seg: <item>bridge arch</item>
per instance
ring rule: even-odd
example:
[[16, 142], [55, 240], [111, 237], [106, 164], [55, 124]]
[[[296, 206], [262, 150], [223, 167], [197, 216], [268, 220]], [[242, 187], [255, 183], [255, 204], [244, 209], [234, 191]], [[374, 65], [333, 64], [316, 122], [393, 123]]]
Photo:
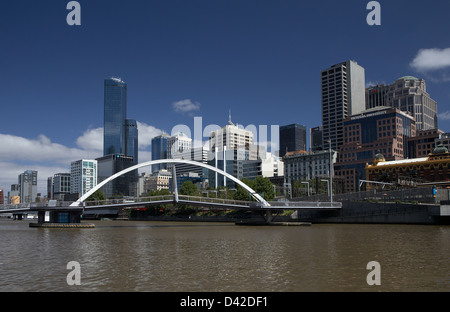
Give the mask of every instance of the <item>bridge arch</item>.
[[270, 204], [250, 187], [235, 177], [231, 175], [224, 171], [212, 166], [199, 162], [190, 160], [178, 159], [161, 159], [157, 160], [154, 160], [141, 163], [125, 169], [109, 177], [97, 185], [92, 189], [69, 206], [75, 207], [79, 205], [95, 192], [109, 182], [129, 172], [148, 166], [159, 164], [179, 163], [188, 164], [205, 168], [216, 172], [222, 175], [235, 182], [242, 187], [251, 194], [254, 198], [265, 206], [270, 206]]

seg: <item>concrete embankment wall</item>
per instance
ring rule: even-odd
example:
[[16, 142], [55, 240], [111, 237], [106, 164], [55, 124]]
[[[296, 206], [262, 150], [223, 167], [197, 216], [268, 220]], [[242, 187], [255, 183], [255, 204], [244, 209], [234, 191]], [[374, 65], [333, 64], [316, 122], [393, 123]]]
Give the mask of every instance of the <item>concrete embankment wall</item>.
[[[332, 211], [321, 211], [304, 209], [299, 211], [291, 216], [279, 216], [274, 212], [272, 213], [274, 222], [290, 222], [295, 221], [317, 223], [354, 223], [377, 224], [450, 224], [450, 217], [439, 217], [439, 205], [427, 204], [372, 203], [367, 202], [343, 201], [341, 209]], [[133, 220], [172, 221], [211, 222], [235, 222], [243, 220], [265, 220], [261, 212], [255, 213], [252, 215], [238, 216], [234, 215], [220, 216], [190, 216], [186, 215], [166, 216], [136, 216], [129, 218]]]
[[449, 220], [436, 216], [436, 211], [440, 208], [437, 205], [415, 204], [381, 203], [357, 202], [344, 201], [341, 209], [337, 211], [300, 211], [298, 215], [299, 220], [315, 223], [367, 223], [390, 224], [433, 224], [448, 223]]

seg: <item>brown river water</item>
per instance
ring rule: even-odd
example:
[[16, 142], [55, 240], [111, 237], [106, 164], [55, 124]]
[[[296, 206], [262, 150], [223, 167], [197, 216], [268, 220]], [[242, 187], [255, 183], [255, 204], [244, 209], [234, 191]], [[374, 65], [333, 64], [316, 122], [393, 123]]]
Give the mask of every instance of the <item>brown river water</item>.
[[[30, 228], [27, 220], [0, 219], [0, 291], [55, 292], [77, 291], [86, 292], [297, 292], [397, 291], [444, 292], [450, 291], [450, 226], [426, 225], [324, 224], [314, 224], [310, 226], [237, 226], [230, 223], [124, 221], [89, 221], [96, 226], [91, 229], [54, 229]], [[75, 272], [79, 279], [79, 284], [68, 283], [68, 276]], [[67, 266], [72, 260], [79, 264], [77, 271]], [[368, 275], [378, 279], [378, 284], [369, 285]], [[366, 265], [375, 260], [379, 265], [377, 270]]]

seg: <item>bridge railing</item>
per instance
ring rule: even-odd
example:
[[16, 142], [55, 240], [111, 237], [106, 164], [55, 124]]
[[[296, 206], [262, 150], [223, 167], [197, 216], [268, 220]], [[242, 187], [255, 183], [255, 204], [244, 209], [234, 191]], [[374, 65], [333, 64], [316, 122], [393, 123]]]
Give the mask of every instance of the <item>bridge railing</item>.
[[178, 195], [179, 200], [184, 200], [196, 202], [212, 203], [223, 204], [235, 205], [242, 206], [248, 206], [250, 202], [246, 201], [236, 200], [230, 199], [226, 199], [211, 197], [194, 196], [184, 195]]
[[278, 202], [271, 202], [269, 203], [273, 206], [280, 207], [286, 207], [286, 209], [289, 209], [289, 207], [300, 207], [321, 208], [341, 208], [343, 203], [339, 202], [319, 202], [301, 201], [297, 201], [293, 202], [289, 201], [280, 201]]
[[141, 197], [133, 198], [111, 199], [104, 200], [90, 201], [86, 201], [83, 203], [87, 206], [98, 206], [107, 205], [124, 204], [128, 203], [132, 204], [156, 201], [168, 201], [173, 200], [173, 195], [157, 195], [159, 196]]
[[31, 208], [48, 207], [48, 203], [46, 202], [36, 202], [32, 203], [23, 203], [11, 205], [12, 204], [6, 204], [0, 205], [0, 210], [18, 209]]

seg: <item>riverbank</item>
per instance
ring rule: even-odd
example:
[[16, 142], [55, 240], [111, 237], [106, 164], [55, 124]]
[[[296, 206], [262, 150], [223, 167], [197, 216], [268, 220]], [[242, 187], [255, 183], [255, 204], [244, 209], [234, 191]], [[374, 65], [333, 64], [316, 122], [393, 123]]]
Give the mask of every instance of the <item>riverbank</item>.
[[[415, 204], [383, 203], [355, 202], [347, 201], [342, 203], [342, 208], [334, 211], [328, 211], [311, 210], [305, 209], [294, 212], [290, 215], [276, 215], [274, 212], [272, 222], [305, 222], [314, 224], [329, 223], [373, 224], [450, 224], [450, 215], [442, 215], [441, 205], [425, 204]], [[256, 223], [265, 221], [262, 212], [256, 212], [250, 213], [246, 212], [210, 215], [182, 214], [163, 215], [155, 216], [141, 211], [138, 213], [131, 213], [129, 219], [134, 220], [165, 221], [184, 221], [207, 222], [239, 222]]]

